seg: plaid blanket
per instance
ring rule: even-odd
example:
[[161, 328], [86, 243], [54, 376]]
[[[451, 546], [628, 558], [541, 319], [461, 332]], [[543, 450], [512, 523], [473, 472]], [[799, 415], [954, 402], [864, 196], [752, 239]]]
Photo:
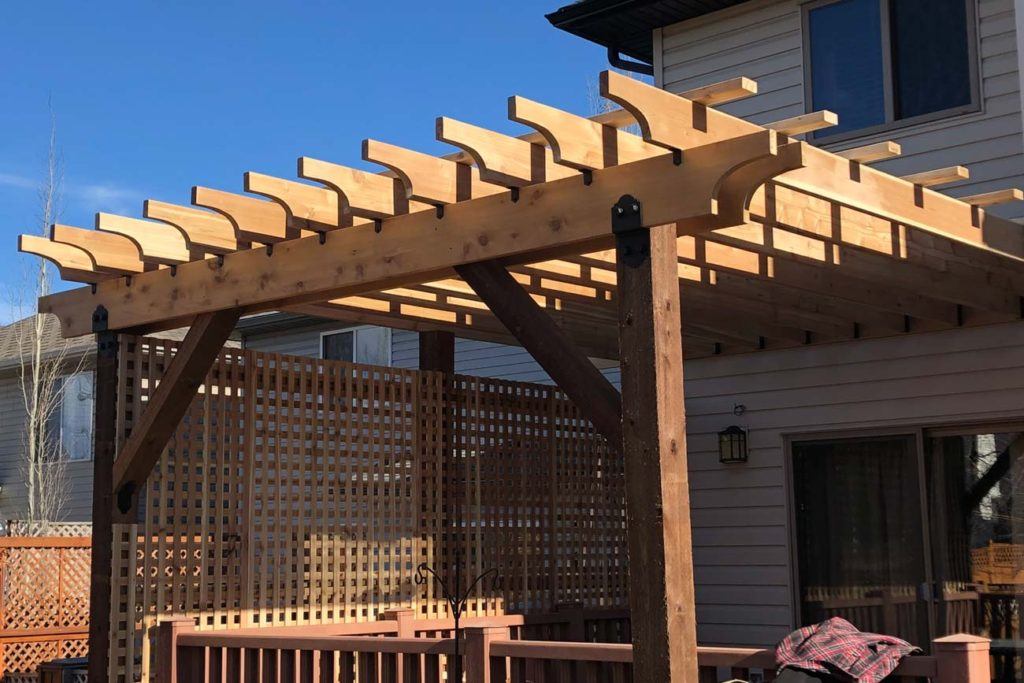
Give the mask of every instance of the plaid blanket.
[[780, 668], [786, 667], [828, 674], [860, 683], [878, 683], [896, 668], [902, 658], [920, 649], [900, 639], [888, 636], [862, 632], [842, 618], [835, 617], [818, 624], [805, 627], [793, 632], [777, 645], [776, 652], [776, 662]]

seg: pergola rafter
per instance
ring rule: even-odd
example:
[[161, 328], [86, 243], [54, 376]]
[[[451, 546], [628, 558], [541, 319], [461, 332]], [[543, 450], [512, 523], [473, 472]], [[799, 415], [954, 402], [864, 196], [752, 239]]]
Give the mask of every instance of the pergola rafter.
[[[127, 511], [178, 419], [176, 406], [193, 393], [218, 344], [239, 314], [276, 310], [524, 345], [626, 459], [632, 608], [645, 617], [633, 624], [637, 680], [696, 680], [681, 349], [691, 357], [1017, 320], [1024, 316], [1024, 229], [987, 212], [986, 207], [1024, 197], [1014, 189], [957, 199], [932, 189], [967, 176], [960, 166], [897, 178], [868, 165], [899, 153], [898, 144], [880, 143], [834, 155], [791, 137], [837, 123], [832, 112], [817, 112], [760, 127], [710, 106], [756, 93], [754, 82], [739, 78], [677, 96], [609, 71], [601, 75], [601, 93], [623, 108], [586, 119], [522, 97], [509, 98], [509, 117], [535, 130], [517, 138], [444, 117], [436, 120], [437, 138], [461, 150], [442, 158], [367, 139], [362, 157], [387, 168], [378, 174], [308, 157], [298, 161], [298, 181], [249, 172], [244, 179], [245, 194], [193, 187], [191, 208], [147, 201], [143, 219], [99, 214], [95, 231], [55, 225], [50, 240], [22, 235], [20, 248], [55, 262], [63, 278], [91, 285], [41, 298], [40, 311], [56, 314], [67, 337], [94, 332], [142, 332], [192, 324], [191, 340], [159, 388], [165, 415], [148, 410], [113, 468], [119, 508]], [[623, 391], [621, 399], [586, 356], [620, 359]], [[109, 605], [109, 584], [95, 578], [93, 605]], [[111, 516], [98, 515], [97, 554], [110, 551], [102, 531]], [[97, 478], [111, 478], [109, 460], [96, 458]], [[639, 137], [621, 129], [639, 123]]]
[[[451, 213], [487, 199], [527, 225], [532, 219], [512, 195], [537, 184], [563, 180], [563, 202], [593, 203], [592, 183], [608, 170], [651, 177], [659, 165], [684, 158], [677, 170], [693, 167], [702, 147], [764, 132], [764, 128], [610, 72], [602, 78], [603, 93], [624, 107], [610, 115], [585, 119], [521, 97], [509, 98], [509, 117], [538, 130], [517, 139], [441, 117], [437, 136], [463, 149], [451, 158], [439, 158], [371, 140], [364, 142], [363, 156], [390, 169], [380, 175], [308, 158], [299, 159], [299, 175], [324, 183], [320, 186], [250, 172], [245, 175], [245, 189], [265, 199], [196, 187], [192, 202], [211, 211], [149, 201], [144, 211], [150, 222], [101, 214], [96, 227], [127, 240], [118, 244], [61, 225], [52, 238], [75, 249], [29, 243], [61, 266], [70, 279], [96, 284], [96, 293], [60, 294], [44, 302], [44, 310], [74, 309], [132, 296], [145, 278], [182, 297], [192, 278], [223, 289], [241, 256], [260, 266], [251, 249], [277, 245], [273, 269], [261, 268], [264, 278], [280, 279], [281, 247], [298, 239], [316, 240], [332, 251], [335, 230], [353, 227], [373, 236], [365, 248], [382, 250], [403, 219], [416, 222], [434, 239], [454, 221]], [[764, 316], [748, 315], [736, 329], [714, 320], [712, 304], [683, 323], [697, 336], [715, 339], [694, 349], [697, 354], [775, 346], [987, 322], [1018, 317], [1024, 284], [1019, 267], [1024, 248], [1019, 227], [929, 188], [959, 169], [943, 169], [901, 180], [854, 161], [778, 137], [767, 144], [782, 147], [729, 167], [713, 190], [715, 205], [680, 224], [679, 253], [681, 287], [733, 300], [742, 294], [741, 282], [772, 282], [788, 320], [803, 315], [786, 298], [809, 300], [824, 320], [816, 325], [772, 325]], [[403, 285], [422, 301], [409, 301], [351, 283], [298, 283], [271, 300], [240, 302], [246, 312], [346, 298], [344, 308], [395, 321], [404, 315], [445, 326], [479, 327], [486, 338], [514, 341], [483, 319], [488, 317], [472, 294], [433, 297], [420, 291], [423, 275], [385, 282]], [[614, 305], [614, 261], [606, 267], [536, 276], [522, 247], [495, 248], [477, 243], [468, 248], [469, 261], [494, 257], [531, 274], [528, 289], [553, 303], [575, 297], [596, 305]], [[107, 306], [118, 328], [147, 329], [188, 322], [190, 316], [236, 302], [234, 298], [174, 306], [176, 315], [136, 315], [117, 324], [118, 306]], [[530, 245], [535, 253], [577, 259], [587, 242], [557, 237]], [[462, 259], [455, 255], [418, 272], [448, 276]], [[885, 143], [858, 154], [868, 162], [886, 157], [893, 149]], [[734, 97], [750, 93], [749, 83], [728, 83], [720, 89]], [[839, 319], [827, 319], [834, 301], [850, 304]], [[634, 136], [615, 127], [637, 121], [645, 135]], [[804, 169], [785, 171], [789, 155], [801, 157]], [[88, 319], [80, 318], [68, 335], [88, 332]], [[746, 203], [751, 185], [771, 181]], [[474, 225], [466, 225], [455, 239], [471, 238]], [[583, 339], [586, 335], [566, 321], [568, 334]], [[596, 235], [589, 246], [611, 246]], [[750, 324], [760, 321], [761, 332], [750, 335]], [[356, 231], [345, 235], [357, 251]]]

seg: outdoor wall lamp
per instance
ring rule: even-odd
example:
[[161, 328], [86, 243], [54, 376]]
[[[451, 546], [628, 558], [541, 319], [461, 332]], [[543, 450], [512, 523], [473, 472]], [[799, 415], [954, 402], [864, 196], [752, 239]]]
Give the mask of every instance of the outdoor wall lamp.
[[729, 464], [746, 463], [748, 459], [747, 437], [747, 433], [743, 428], [733, 425], [718, 433], [719, 441], [719, 459], [721, 464]]

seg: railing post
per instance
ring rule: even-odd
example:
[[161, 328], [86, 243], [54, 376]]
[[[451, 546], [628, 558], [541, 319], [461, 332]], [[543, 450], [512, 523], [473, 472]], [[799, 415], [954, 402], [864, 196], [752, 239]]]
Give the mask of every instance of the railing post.
[[510, 639], [509, 627], [473, 627], [466, 629], [465, 654], [465, 664], [466, 681], [474, 683], [503, 683], [491, 675], [490, 646], [493, 641]]
[[564, 615], [567, 620], [567, 627], [565, 633], [565, 637], [568, 641], [577, 642], [587, 642], [583, 609], [583, 604], [579, 602], [573, 602], [571, 603], [563, 603], [556, 605], [555, 611], [560, 615]]
[[936, 639], [933, 643], [933, 650], [937, 663], [937, 674], [936, 683], [987, 683], [991, 682], [990, 665], [990, 639], [966, 634], [956, 634]]
[[195, 627], [194, 619], [180, 617], [159, 621], [157, 637], [157, 683], [177, 683], [178, 677], [178, 657], [177, 644], [178, 636], [183, 633], [193, 631]]
[[395, 637], [402, 638], [416, 638], [414, 621], [415, 617], [415, 613], [413, 609], [403, 608], [399, 609], [390, 609], [383, 612], [382, 619], [386, 621], [392, 621], [396, 623], [396, 630]]
[[[383, 612], [382, 619], [395, 622], [396, 627], [395, 638], [416, 638], [414, 621], [415, 613], [413, 609], [402, 608], [404, 609], [390, 609]], [[405, 655], [396, 652], [393, 656], [393, 665], [390, 671], [395, 681], [400, 682], [405, 680]], [[391, 666], [388, 660], [389, 655], [384, 655], [385, 668]]]

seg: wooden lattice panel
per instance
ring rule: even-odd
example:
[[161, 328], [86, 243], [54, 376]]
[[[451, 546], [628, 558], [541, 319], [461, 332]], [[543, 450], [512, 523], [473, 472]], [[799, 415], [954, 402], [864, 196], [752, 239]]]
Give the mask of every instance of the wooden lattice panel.
[[[621, 458], [610, 458], [603, 441], [555, 387], [462, 376], [455, 378], [452, 392], [454, 448], [446, 463], [457, 490], [447, 500], [447, 517], [454, 541], [446, 546], [445, 567], [454, 564], [456, 550], [466, 559], [473, 575], [497, 568], [500, 590], [479, 590], [468, 609], [475, 614], [540, 611], [568, 601], [594, 607], [626, 605], [624, 486]], [[461, 533], [455, 523], [460, 505], [463, 522]]]
[[0, 676], [5, 680], [33, 678], [40, 663], [56, 658], [78, 656], [86, 652], [89, 611], [90, 539], [77, 538], [5, 537], [0, 548], [0, 614]]
[[[500, 589], [479, 591], [468, 611], [473, 614], [545, 610], [569, 599], [600, 606], [625, 604], [624, 532], [621, 464], [612, 466], [602, 441], [556, 388], [230, 349], [223, 350], [146, 484], [138, 525], [118, 525], [114, 534], [112, 679], [128, 683], [132, 673], [148, 681], [152, 656], [150, 638], [144, 636], [162, 617], [189, 616], [205, 629], [311, 624], [372, 620], [388, 608], [411, 607], [422, 617], [450, 616], [435, 583], [415, 584], [417, 565], [450, 566], [459, 547], [468, 573], [497, 568], [502, 578]], [[177, 347], [172, 341], [125, 338], [120, 357], [119, 431], [126, 438]], [[461, 508], [463, 527], [456, 525], [456, 500]]]
[[13, 537], [35, 536], [58, 537], [92, 537], [92, 522], [30, 522], [22, 520], [8, 520], [7, 525], [6, 535]]

